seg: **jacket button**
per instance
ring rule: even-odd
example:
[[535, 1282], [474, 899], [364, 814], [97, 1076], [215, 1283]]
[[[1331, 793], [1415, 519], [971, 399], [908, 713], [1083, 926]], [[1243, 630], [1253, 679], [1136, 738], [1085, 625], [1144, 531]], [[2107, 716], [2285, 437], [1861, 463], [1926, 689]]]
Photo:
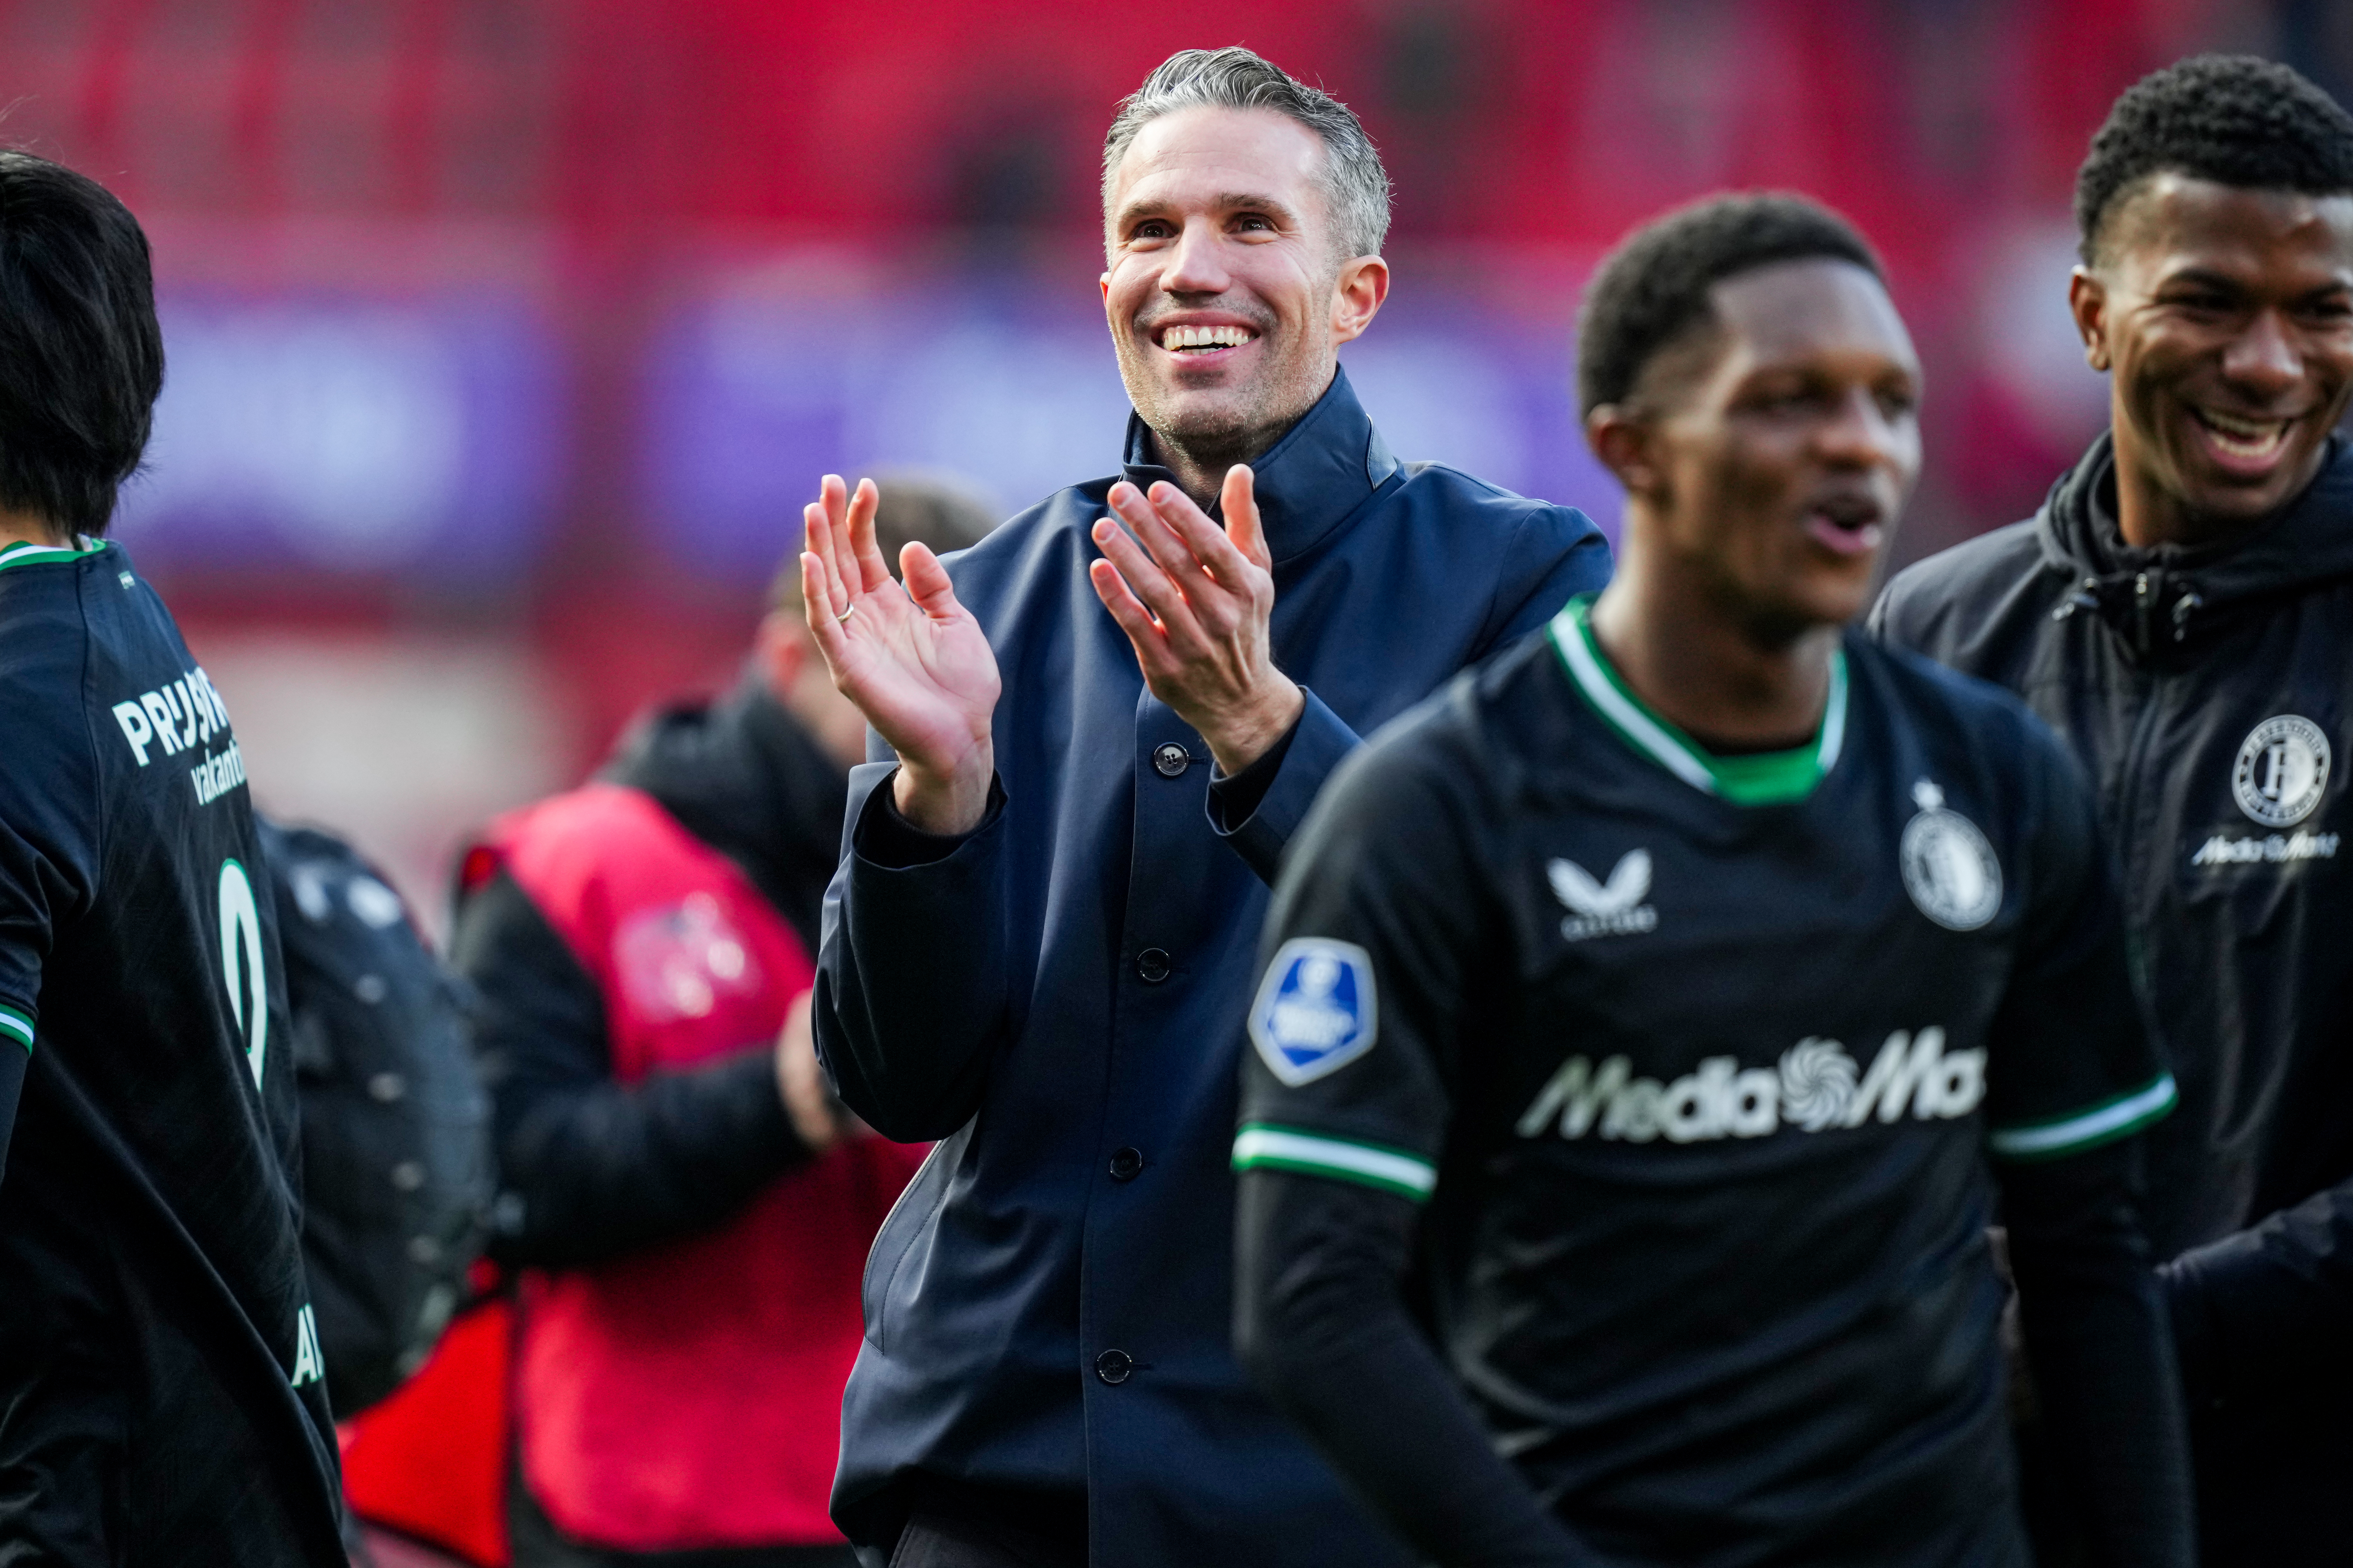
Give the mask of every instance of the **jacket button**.
[[1136, 962], [1136, 972], [1140, 979], [1147, 984], [1157, 984], [1166, 980], [1172, 972], [1172, 964], [1168, 952], [1155, 947], [1143, 950], [1138, 955]]
[[1115, 1152], [1109, 1161], [1108, 1173], [1113, 1179], [1123, 1183], [1132, 1181], [1143, 1169], [1145, 1162], [1140, 1151], [1133, 1147], [1123, 1147]]
[[1159, 746], [1153, 752], [1153, 763], [1155, 770], [1161, 776], [1173, 779], [1184, 773], [1193, 759], [1183, 745], [1171, 742]]
[[1132, 1375], [1135, 1363], [1128, 1352], [1116, 1349], [1103, 1351], [1095, 1360], [1096, 1375], [1105, 1384], [1115, 1386], [1124, 1383]]

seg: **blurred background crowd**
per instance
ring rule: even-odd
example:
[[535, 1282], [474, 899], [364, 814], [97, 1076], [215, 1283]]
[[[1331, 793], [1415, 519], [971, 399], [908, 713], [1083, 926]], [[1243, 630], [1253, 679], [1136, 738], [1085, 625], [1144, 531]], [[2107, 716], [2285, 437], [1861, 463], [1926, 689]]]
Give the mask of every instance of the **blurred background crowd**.
[[1579, 281], [1612, 237], [1667, 204], [1726, 185], [1791, 185], [1843, 208], [1882, 246], [1930, 368], [1926, 476], [1897, 561], [2022, 514], [2102, 420], [2103, 384], [2084, 369], [2063, 308], [2072, 170], [2115, 92], [2155, 65], [2207, 47], [2280, 57], [2339, 94], [2353, 81], [2353, 7], [2310, 0], [1209, 0], [1175, 8], [1007, 0], [0, 0], [0, 137], [99, 176], [128, 202], [153, 237], [171, 369], [147, 473], [129, 488], [116, 531], [166, 595], [236, 715], [261, 805], [345, 830], [438, 921], [452, 847], [492, 812], [575, 780], [649, 697], [728, 680], [819, 473], [922, 470], [953, 478], [1002, 516], [1116, 461], [1124, 402], [1099, 310], [1098, 148], [1112, 105], [1174, 47], [1244, 41], [1361, 111], [1396, 176], [1395, 303], [1344, 362], [1390, 445], [1616, 521], [1618, 500], [1573, 429], [1567, 374]]

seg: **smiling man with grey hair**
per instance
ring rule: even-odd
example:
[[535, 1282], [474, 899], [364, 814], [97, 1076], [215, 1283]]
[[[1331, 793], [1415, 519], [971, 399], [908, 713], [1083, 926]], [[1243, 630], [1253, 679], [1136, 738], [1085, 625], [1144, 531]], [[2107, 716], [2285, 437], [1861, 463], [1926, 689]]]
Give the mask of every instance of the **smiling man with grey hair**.
[[[1608, 576], [1607, 548], [1583, 516], [1388, 453], [1336, 362], [1386, 299], [1387, 175], [1348, 109], [1240, 48], [1177, 54], [1123, 105], [1105, 144], [1105, 315], [1134, 409], [1121, 474], [1064, 489], [946, 564], [911, 544], [895, 584], [873, 539], [874, 489], [828, 477], [808, 512], [804, 587], [822, 653], [874, 731], [873, 762], [853, 774], [843, 861], [829, 895], [815, 1010], [817, 1042], [847, 1104], [891, 1138], [942, 1141], [877, 1240], [866, 1283], [867, 1337], [847, 1392], [835, 1519], [874, 1559], [905, 1568], [1233, 1568], [1310, 1563], [1386, 1568], [1398, 1551], [1244, 1379], [1230, 1350], [1234, 1112], [1254, 944], [1281, 851], [1324, 780], [1366, 733]], [[1353, 1039], [1377, 1035], [1368, 998]]]

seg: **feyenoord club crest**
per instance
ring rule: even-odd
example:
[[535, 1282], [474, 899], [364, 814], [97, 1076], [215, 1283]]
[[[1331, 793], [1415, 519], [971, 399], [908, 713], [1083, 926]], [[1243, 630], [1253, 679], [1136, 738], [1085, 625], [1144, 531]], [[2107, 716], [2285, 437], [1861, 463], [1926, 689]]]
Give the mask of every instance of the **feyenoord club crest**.
[[1936, 923], [1958, 932], [1975, 930], [1990, 921], [2000, 906], [2002, 885], [2000, 867], [1987, 838], [1972, 822], [1944, 805], [1942, 790], [1924, 778], [1914, 785], [1913, 796], [1921, 810], [1905, 826], [1900, 844], [1900, 864], [1906, 889], [1920, 910]]
[[2258, 824], [2280, 828], [2300, 822], [2317, 807], [2325, 791], [2331, 765], [2331, 752], [2326, 734], [2312, 721], [2292, 714], [2266, 719], [2251, 732], [2238, 752], [2232, 777], [2233, 795], [2243, 813]]
[[1250, 1034], [1261, 1058], [1281, 1082], [1294, 1088], [1320, 1078], [1363, 1055], [1377, 1040], [1377, 1001], [1370, 954], [1356, 944], [1321, 938], [1295, 938], [1284, 943], [1267, 970], [1249, 1020]]

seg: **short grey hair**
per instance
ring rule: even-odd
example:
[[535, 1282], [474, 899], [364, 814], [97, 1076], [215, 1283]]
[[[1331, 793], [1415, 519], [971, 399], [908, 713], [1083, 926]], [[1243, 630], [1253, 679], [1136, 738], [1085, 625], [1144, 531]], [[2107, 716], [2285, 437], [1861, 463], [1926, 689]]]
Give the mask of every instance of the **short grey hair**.
[[1157, 67], [1135, 92], [1122, 101], [1105, 135], [1102, 192], [1108, 209], [1121, 162], [1145, 124], [1165, 115], [1196, 108], [1271, 110], [1287, 116], [1318, 135], [1327, 154], [1319, 182], [1342, 258], [1378, 254], [1389, 224], [1391, 184], [1376, 149], [1356, 113], [1329, 94], [1303, 83], [1251, 50], [1239, 46], [1212, 50], [1182, 49]]

